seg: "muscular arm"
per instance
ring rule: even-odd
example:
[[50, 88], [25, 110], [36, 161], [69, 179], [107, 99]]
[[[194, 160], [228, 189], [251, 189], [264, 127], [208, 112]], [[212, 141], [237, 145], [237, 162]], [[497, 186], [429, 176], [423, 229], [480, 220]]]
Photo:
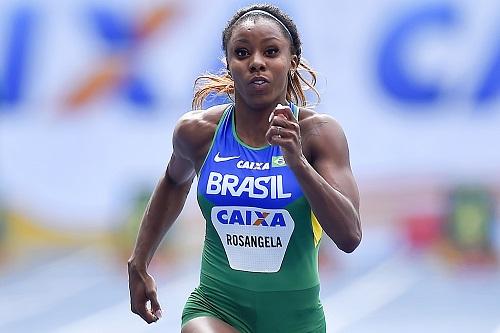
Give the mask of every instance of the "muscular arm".
[[[275, 115], [281, 114], [285, 117], [274, 117], [267, 135], [271, 143], [281, 145], [287, 163], [294, 173], [301, 186], [303, 192], [309, 202], [314, 213], [325, 232], [342, 251], [351, 252], [359, 245], [362, 236], [359, 213], [359, 193], [350, 166], [347, 142], [344, 134], [339, 124], [329, 116], [316, 114], [301, 122], [306, 124], [299, 125], [292, 117], [291, 111], [287, 108], [275, 111]], [[309, 162], [304, 155], [303, 151], [308, 151]], [[277, 131], [277, 127], [281, 127], [281, 134]], [[275, 137], [278, 132], [281, 136]]]
[[137, 269], [145, 270], [149, 264], [153, 255], [165, 234], [173, 224], [183, 208], [188, 193], [195, 175], [194, 162], [192, 158], [192, 147], [193, 143], [189, 139], [190, 131], [193, 126], [192, 122], [188, 115], [179, 121], [174, 131], [173, 138], [173, 152], [165, 173], [158, 183], [151, 197], [142, 219], [135, 247], [132, 255], [129, 261], [129, 266], [134, 265]]
[[340, 249], [346, 252], [351, 252], [359, 245], [362, 236], [359, 213], [359, 192], [350, 167], [348, 147], [344, 133], [336, 121], [327, 116], [317, 116], [317, 120], [310, 133], [305, 133], [311, 149], [311, 165], [305, 158], [301, 158], [295, 169], [295, 173], [309, 202], [314, 213], [326, 233]]
[[194, 174], [194, 170], [191, 163], [177, 156], [174, 151], [165, 173], [156, 186], [151, 197], [142, 219], [135, 247], [132, 255], [129, 261], [129, 266], [132, 265], [141, 270], [145, 270], [149, 264], [153, 255], [165, 234], [173, 224], [184, 206], [187, 195], [191, 186]]
[[[146, 322], [151, 323], [161, 318], [161, 309], [157, 298], [156, 285], [153, 278], [147, 272], [147, 268], [164, 235], [173, 224], [182, 210], [188, 193], [195, 175], [195, 166], [200, 156], [204, 155], [207, 138], [213, 133], [212, 126], [208, 121], [206, 126], [200, 125], [200, 118], [194, 113], [188, 113], [177, 124], [173, 137], [173, 152], [165, 173], [158, 183], [150, 199], [142, 219], [134, 250], [128, 262], [129, 286], [131, 301], [131, 310], [143, 318]], [[150, 308], [146, 307], [148, 301], [152, 302]], [[205, 130], [198, 130], [201, 126]]]

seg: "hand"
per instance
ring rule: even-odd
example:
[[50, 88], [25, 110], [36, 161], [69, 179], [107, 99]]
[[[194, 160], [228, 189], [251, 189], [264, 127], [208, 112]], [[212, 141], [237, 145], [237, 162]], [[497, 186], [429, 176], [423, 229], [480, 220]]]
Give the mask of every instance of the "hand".
[[266, 138], [269, 143], [273, 145], [279, 145], [282, 149], [287, 165], [292, 166], [302, 158], [303, 158], [301, 142], [300, 129], [297, 118], [296, 120], [291, 110], [288, 106], [283, 106], [280, 103], [270, 115], [270, 126], [266, 134]]
[[[152, 276], [151, 276], [145, 271], [141, 271], [129, 265], [129, 286], [131, 305], [131, 311], [139, 316], [149, 324], [157, 321], [162, 315], [161, 307], [157, 299], [157, 289], [156, 284]], [[150, 303], [150, 307], [148, 307], [148, 300]]]

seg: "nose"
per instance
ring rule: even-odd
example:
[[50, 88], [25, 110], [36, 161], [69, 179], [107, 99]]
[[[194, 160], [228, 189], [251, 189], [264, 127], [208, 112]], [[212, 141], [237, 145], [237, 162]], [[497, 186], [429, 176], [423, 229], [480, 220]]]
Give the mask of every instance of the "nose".
[[249, 64], [249, 68], [251, 72], [261, 71], [265, 71], [266, 67], [265, 60], [262, 55], [261, 55], [257, 53], [253, 55]]

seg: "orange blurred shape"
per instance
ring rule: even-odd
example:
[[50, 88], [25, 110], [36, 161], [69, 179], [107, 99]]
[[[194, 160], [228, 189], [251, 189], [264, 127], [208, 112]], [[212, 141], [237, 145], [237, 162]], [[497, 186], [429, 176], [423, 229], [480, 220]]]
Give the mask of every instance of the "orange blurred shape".
[[91, 99], [100, 93], [103, 93], [107, 90], [117, 85], [118, 81], [122, 78], [124, 70], [122, 61], [115, 57], [106, 60], [106, 62], [71, 93], [65, 102], [65, 106], [72, 108], [80, 106], [86, 103]]
[[170, 18], [177, 12], [176, 8], [172, 7], [163, 7], [156, 9], [148, 15], [144, 21], [138, 26], [137, 34], [141, 39], [147, 37], [153, 33], [165, 22]]
[[[106, 59], [103, 65], [91, 74], [86, 80], [70, 93], [69, 97], [65, 99], [66, 112], [76, 107], [82, 106], [98, 95], [103, 93], [117, 85], [121, 79], [126, 73], [125, 62], [127, 58], [127, 51], [119, 57], [114, 57]], [[178, 11], [173, 7], [160, 7], [151, 12], [138, 26], [136, 31], [140, 40], [148, 37], [153, 33], [164, 23]]]

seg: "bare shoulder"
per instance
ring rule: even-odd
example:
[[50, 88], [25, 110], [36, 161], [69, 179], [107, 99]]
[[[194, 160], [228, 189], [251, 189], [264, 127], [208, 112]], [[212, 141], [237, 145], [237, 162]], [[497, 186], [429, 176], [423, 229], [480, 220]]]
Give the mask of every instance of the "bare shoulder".
[[334, 136], [332, 137], [340, 136], [345, 137], [344, 132], [341, 126], [337, 120], [331, 116], [326, 114], [319, 113], [313, 110], [305, 108], [300, 108], [299, 121], [301, 132], [303, 139], [309, 137], [319, 136], [323, 136], [328, 135], [329, 137]]
[[322, 155], [330, 153], [339, 158], [349, 155], [348, 154], [347, 140], [343, 129], [338, 121], [333, 117], [327, 114], [323, 114], [307, 108], [300, 108], [299, 121], [303, 148], [304, 148], [312, 160], [319, 154], [323, 154]]
[[196, 163], [197, 156], [203, 153], [204, 148], [208, 145], [209, 146], [213, 137], [219, 121], [224, 111], [228, 107], [228, 103], [223, 105], [217, 105], [204, 110], [195, 110], [185, 113], [178, 121], [174, 129], [173, 138], [174, 149], [176, 153], [186, 158], [193, 159]]

